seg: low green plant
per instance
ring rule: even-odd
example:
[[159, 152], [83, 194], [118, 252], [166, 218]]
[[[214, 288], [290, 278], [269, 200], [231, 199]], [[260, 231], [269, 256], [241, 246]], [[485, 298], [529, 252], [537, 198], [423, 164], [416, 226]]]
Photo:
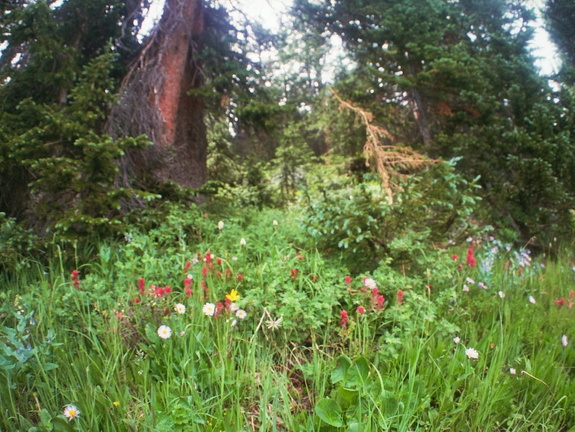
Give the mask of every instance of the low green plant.
[[474, 182], [468, 182], [454, 172], [453, 162], [435, 164], [419, 176], [409, 178], [401, 187], [391, 203], [377, 182], [370, 181], [354, 185], [347, 181], [324, 188], [319, 194], [306, 196], [307, 214], [302, 221], [309, 234], [316, 239], [320, 248], [329, 251], [340, 251], [340, 255], [354, 272], [373, 270], [381, 259], [391, 258], [395, 264], [410, 263], [422, 255], [434, 244], [458, 243], [478, 229], [471, 222], [473, 211], [479, 200], [475, 193], [477, 186]]

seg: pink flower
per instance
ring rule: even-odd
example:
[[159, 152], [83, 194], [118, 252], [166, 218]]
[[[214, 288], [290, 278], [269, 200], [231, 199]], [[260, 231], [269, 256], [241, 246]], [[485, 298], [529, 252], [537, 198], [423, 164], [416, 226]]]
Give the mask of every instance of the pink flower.
[[359, 306], [356, 311], [360, 315], [365, 313], [366, 312], [364, 307], [363, 306]]
[[401, 290], [400, 289], [397, 293], [396, 298], [397, 304], [402, 305], [404, 301], [404, 292]]
[[453, 254], [451, 257], [451, 258], [453, 261], [457, 261], [458, 259], [459, 258], [457, 254]]
[[205, 278], [206, 277], [208, 272], [208, 269], [205, 265], [202, 269], [202, 276]]
[[352, 283], [352, 279], [351, 276], [347, 275], [344, 280], [345, 280], [345, 283], [349, 285], [350, 284]]
[[564, 298], [560, 298], [560, 299], [555, 300], [555, 304], [559, 307], [563, 306], [565, 304], [565, 300]]
[[290, 275], [292, 279], [295, 279], [297, 277], [298, 271], [297, 269], [291, 269], [290, 271]]
[[343, 310], [340, 313], [340, 324], [344, 330], [346, 327], [347, 322], [348, 324], [349, 319], [347, 311]]

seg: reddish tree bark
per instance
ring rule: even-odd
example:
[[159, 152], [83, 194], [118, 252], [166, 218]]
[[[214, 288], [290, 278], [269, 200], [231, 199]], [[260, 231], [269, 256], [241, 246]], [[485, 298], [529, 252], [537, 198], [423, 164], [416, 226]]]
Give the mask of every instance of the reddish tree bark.
[[202, 47], [202, 36], [204, 29], [203, 0], [166, 0], [162, 17], [124, 80], [120, 93], [120, 103], [112, 112], [109, 123], [109, 132], [114, 136], [136, 136], [145, 133], [155, 144], [144, 152], [127, 154], [124, 170], [124, 181], [129, 182], [128, 177], [152, 176], [154, 181], [172, 180], [183, 186], [197, 188], [205, 182], [207, 177], [206, 156], [207, 143], [204, 119], [204, 105], [202, 97], [193, 92], [204, 84], [202, 69], [197, 57]]

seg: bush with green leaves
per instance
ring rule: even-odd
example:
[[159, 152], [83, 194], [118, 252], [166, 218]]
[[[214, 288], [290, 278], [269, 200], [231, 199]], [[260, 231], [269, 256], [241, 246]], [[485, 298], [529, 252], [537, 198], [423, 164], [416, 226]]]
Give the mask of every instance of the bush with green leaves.
[[454, 171], [453, 163], [437, 163], [419, 175], [410, 177], [403, 183], [395, 195], [393, 204], [389, 203], [385, 194], [377, 182], [368, 181], [355, 185], [345, 181], [324, 187], [320, 193], [306, 196], [307, 212], [303, 222], [309, 234], [316, 239], [320, 248], [327, 251], [337, 251], [354, 272], [374, 269], [382, 259], [391, 258], [393, 266], [413, 262], [416, 256], [421, 255], [433, 244], [457, 243], [477, 229], [473, 222], [473, 214], [480, 199], [475, 195], [476, 182], [469, 182]]

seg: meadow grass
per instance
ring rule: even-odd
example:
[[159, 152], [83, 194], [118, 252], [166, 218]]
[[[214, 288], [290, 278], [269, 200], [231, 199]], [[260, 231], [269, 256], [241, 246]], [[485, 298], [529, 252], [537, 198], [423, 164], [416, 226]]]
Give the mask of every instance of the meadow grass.
[[[384, 262], [374, 271], [350, 276], [342, 264], [300, 241], [302, 237], [294, 221], [271, 222], [280, 213], [262, 212], [249, 221], [231, 217], [219, 231], [216, 219], [205, 218], [202, 229], [192, 238], [184, 232], [130, 233], [125, 242], [90, 244], [88, 250], [58, 245], [49, 261], [23, 260], [21, 269], [3, 274], [0, 337], [0, 427], [7, 431], [342, 431], [575, 431], [575, 395], [573, 335], [575, 283], [570, 254], [531, 257], [523, 250], [509, 250], [495, 241], [484, 240], [472, 246], [477, 260], [472, 267], [464, 258], [469, 245], [447, 250], [431, 246], [422, 264], [411, 272]], [[80, 413], [77, 418], [66, 419], [63, 408], [72, 404]], [[164, 339], [157, 333], [161, 325], [170, 327], [171, 335]], [[363, 278], [370, 277], [377, 286], [377, 293]], [[78, 283], [75, 287], [71, 271], [78, 270]], [[206, 303], [213, 304], [213, 314], [206, 314]], [[176, 312], [176, 304], [185, 305], [185, 313]], [[377, 295], [385, 296], [382, 308], [377, 301]]]

